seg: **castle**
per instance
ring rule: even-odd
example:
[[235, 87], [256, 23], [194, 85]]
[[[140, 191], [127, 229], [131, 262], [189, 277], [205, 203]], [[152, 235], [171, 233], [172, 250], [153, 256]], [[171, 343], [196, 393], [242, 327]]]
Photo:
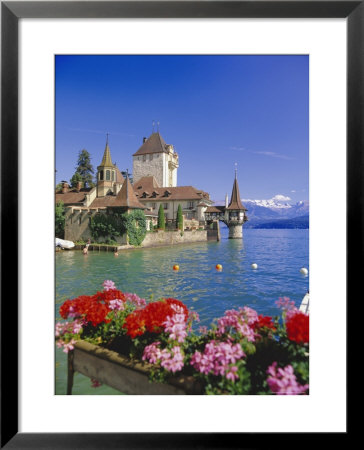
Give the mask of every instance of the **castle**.
[[177, 186], [177, 172], [179, 165], [179, 157], [172, 145], [167, 145], [158, 131], [143, 139], [141, 147], [133, 155], [133, 184], [131, 184], [128, 174], [125, 178], [117, 166], [112, 161], [109, 143], [107, 139], [101, 163], [97, 168], [97, 182], [94, 188], [83, 188], [80, 182], [75, 188], [71, 189], [67, 182], [63, 182], [61, 191], [56, 192], [56, 202], [63, 202], [66, 210], [65, 239], [75, 241], [92, 237], [90, 228], [91, 218], [97, 214], [111, 214], [115, 208], [126, 212], [136, 209], [144, 210], [147, 221], [147, 229], [151, 229], [157, 222], [158, 211], [161, 203], [163, 207], [167, 224], [176, 220], [178, 205], [181, 205], [182, 211], [185, 221], [194, 221], [195, 225], [205, 221], [205, 211], [213, 204], [208, 193], [192, 186]]

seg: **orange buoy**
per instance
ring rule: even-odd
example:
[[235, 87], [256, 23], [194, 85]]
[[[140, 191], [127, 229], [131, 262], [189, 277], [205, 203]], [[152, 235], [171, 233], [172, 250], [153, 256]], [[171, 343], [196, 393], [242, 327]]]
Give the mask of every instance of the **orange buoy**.
[[173, 267], [174, 272], [175, 271], [179, 271], [179, 265], [175, 264]]
[[222, 271], [222, 265], [221, 264], [217, 264], [215, 267], [217, 271]]

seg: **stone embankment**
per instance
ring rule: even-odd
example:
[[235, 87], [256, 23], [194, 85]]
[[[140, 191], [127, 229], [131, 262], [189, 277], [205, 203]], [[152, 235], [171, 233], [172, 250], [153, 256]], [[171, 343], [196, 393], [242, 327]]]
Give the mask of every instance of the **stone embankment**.
[[190, 230], [182, 232], [178, 230], [174, 231], [167, 231], [159, 230], [155, 232], [147, 233], [147, 234], [140, 247], [148, 247], [167, 246], [179, 244], [198, 242], [207, 242], [207, 230]]
[[[148, 232], [145, 237], [140, 247], [135, 247], [132, 245], [115, 245], [117, 246], [98, 244], [90, 244], [88, 248], [89, 252], [97, 251], [98, 252], [102, 251], [113, 252], [130, 249], [168, 246], [199, 242], [216, 241], [220, 241], [220, 231], [218, 226], [214, 229], [186, 230], [182, 232], [180, 230], [172, 231], [166, 231], [160, 230], [153, 232]], [[85, 246], [85, 244], [78, 244], [73, 248], [76, 250], [82, 250]]]

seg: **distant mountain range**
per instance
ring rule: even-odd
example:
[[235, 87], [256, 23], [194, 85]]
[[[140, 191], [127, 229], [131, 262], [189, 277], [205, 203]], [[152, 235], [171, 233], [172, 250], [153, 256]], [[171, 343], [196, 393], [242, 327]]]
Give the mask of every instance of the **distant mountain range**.
[[309, 228], [309, 201], [300, 201], [295, 204], [291, 204], [287, 202], [287, 198], [283, 196], [278, 195], [268, 200], [258, 200], [242, 199], [243, 205], [248, 209], [247, 214], [249, 220], [244, 225], [245, 228]]

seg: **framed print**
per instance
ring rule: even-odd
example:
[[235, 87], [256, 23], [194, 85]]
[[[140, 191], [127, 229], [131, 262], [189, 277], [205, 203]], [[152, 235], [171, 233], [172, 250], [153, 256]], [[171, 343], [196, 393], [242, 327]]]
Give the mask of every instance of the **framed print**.
[[[2, 58], [1, 168], [2, 172], [1, 443], [4, 448], [103, 448], [106, 439], [110, 448], [174, 447], [179, 448], [237, 448], [242, 437], [251, 445], [275, 433], [337, 433], [347, 437], [347, 306], [363, 267], [356, 255], [362, 250], [363, 40], [363, 5], [361, 1], [261, 1], [7, 2], [1, 2]], [[129, 353], [153, 365], [154, 380], [134, 381], [118, 384], [115, 370], [131, 370]], [[280, 297], [285, 322], [276, 321], [272, 297]], [[206, 352], [223, 352], [208, 370], [204, 364], [216, 357]], [[246, 376], [249, 381], [242, 392], [235, 381]], [[193, 366], [199, 373], [186, 392]], [[271, 224], [278, 218], [285, 223], [284, 232]], [[308, 352], [308, 297], [310, 301], [310, 347]], [[278, 371], [271, 354], [283, 356]], [[206, 327], [213, 318], [221, 317], [209, 332]], [[168, 371], [176, 376], [158, 384]], [[62, 217], [62, 229], [57, 232], [57, 217]], [[200, 315], [201, 329], [191, 321]], [[241, 291], [249, 301], [238, 303]], [[177, 377], [185, 362], [190, 368]], [[292, 328], [294, 318], [305, 321]], [[54, 313], [57, 320], [54, 351]], [[124, 360], [119, 356], [128, 341]], [[287, 311], [290, 296], [294, 312]], [[54, 252], [54, 231], [59, 252]], [[125, 332], [113, 335], [119, 325]], [[258, 352], [269, 348], [269, 357]]]

